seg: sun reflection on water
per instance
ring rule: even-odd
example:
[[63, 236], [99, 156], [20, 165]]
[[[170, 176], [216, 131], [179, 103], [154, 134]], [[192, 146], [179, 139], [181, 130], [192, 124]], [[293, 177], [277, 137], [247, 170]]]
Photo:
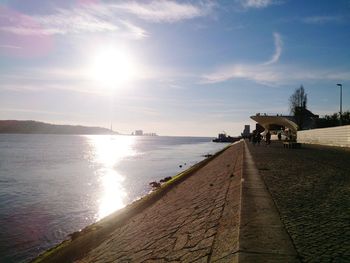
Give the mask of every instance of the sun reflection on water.
[[125, 206], [124, 200], [127, 195], [127, 193], [123, 187], [124, 177], [116, 169], [119, 162], [125, 158], [137, 154], [133, 148], [135, 142], [135, 138], [130, 136], [104, 135], [92, 135], [87, 137], [93, 151], [92, 156], [92, 162], [97, 168], [96, 172], [101, 190], [99, 194], [98, 205], [99, 205], [98, 212], [96, 216], [97, 220], [98, 220]]

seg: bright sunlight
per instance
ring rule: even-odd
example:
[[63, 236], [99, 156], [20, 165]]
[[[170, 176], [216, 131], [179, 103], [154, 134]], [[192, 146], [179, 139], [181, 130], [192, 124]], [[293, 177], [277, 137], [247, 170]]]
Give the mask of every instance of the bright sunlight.
[[113, 89], [119, 89], [125, 86], [129, 82], [135, 78], [137, 69], [135, 62], [131, 54], [126, 49], [107, 46], [108, 47], [102, 47], [96, 51], [92, 58], [91, 67], [91, 75], [93, 79], [103, 84], [104, 88]]
[[127, 195], [127, 191], [125, 190], [123, 185], [124, 177], [116, 169], [119, 162], [125, 158], [135, 155], [136, 153], [133, 148], [135, 141], [135, 137], [125, 136], [109, 136], [91, 135], [87, 137], [92, 150], [92, 164], [99, 168], [97, 171], [98, 179], [100, 186], [100, 195], [98, 201], [99, 210], [96, 218], [99, 220], [117, 210], [125, 206], [124, 199]]

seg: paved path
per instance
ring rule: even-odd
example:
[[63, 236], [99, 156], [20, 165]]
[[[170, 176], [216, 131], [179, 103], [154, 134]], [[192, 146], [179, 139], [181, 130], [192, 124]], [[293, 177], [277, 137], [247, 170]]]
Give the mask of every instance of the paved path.
[[[166, 194], [162, 198], [139, 214], [130, 219], [125, 225], [116, 229], [102, 244], [95, 248], [79, 262], [162, 262], [206, 262], [219, 260], [235, 246], [237, 246], [238, 236], [240, 183], [242, 172], [243, 150], [243, 143], [238, 143], [228, 149], [223, 153]], [[230, 242], [216, 238], [218, 231], [224, 232], [226, 227], [229, 229]], [[228, 244], [228, 249], [222, 251], [218, 249]], [[233, 201], [227, 204], [229, 200]]]
[[246, 145], [244, 157], [244, 164], [242, 190], [242, 202], [239, 241], [239, 262], [281, 262], [285, 263], [290, 262], [299, 262], [298, 256], [295, 250], [290, 237], [280, 219], [280, 216], [274, 203], [256, 167], [249, 150]]
[[278, 208], [284, 223], [303, 262], [350, 262], [350, 149], [305, 145], [300, 149], [284, 149], [282, 145], [277, 142], [267, 147], [262, 145], [255, 147], [248, 145], [260, 174], [263, 178]]
[[316, 146], [304, 146], [300, 149], [284, 149], [281, 143], [275, 142], [269, 146], [254, 146], [240, 142], [235, 144], [168, 191], [156, 201], [139, 212], [130, 208], [128, 212], [107, 219], [101, 231], [95, 230], [99, 225], [91, 226], [85, 234], [79, 235], [62, 250], [58, 249], [46, 257], [44, 262], [52, 262], [53, 254], [56, 262], [72, 262], [68, 259], [80, 256], [84, 251], [78, 248], [94, 248], [76, 262], [213, 262], [221, 263], [246, 262], [332, 262], [350, 262], [350, 149], [345, 149]]
[[[174, 188], [159, 200], [139, 214], [129, 219], [126, 224], [116, 229], [98, 246], [77, 262], [206, 262], [215, 262], [219, 263], [234, 262], [299, 262], [290, 238], [286, 232], [271, 197], [259, 176], [251, 157], [243, 141], [233, 145], [219, 156], [207, 164]], [[243, 166], [244, 156], [249, 158]]]

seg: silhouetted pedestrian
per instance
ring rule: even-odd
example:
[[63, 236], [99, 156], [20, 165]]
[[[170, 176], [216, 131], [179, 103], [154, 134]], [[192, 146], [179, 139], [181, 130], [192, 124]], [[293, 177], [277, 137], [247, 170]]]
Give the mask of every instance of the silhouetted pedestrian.
[[259, 133], [257, 133], [257, 142], [259, 146], [260, 144], [260, 143], [262, 139], [262, 135]]
[[266, 134], [266, 145], [269, 145], [271, 142], [271, 134], [269, 130]]
[[257, 142], [257, 132], [258, 131], [254, 130], [252, 136], [252, 143], [255, 147], [255, 145]]

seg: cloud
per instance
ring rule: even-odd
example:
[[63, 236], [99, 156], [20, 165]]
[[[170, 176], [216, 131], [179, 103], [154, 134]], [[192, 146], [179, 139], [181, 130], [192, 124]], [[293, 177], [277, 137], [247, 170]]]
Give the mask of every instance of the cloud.
[[274, 0], [238, 0], [239, 3], [242, 7], [247, 9], [252, 8], [265, 8], [271, 5], [273, 5], [275, 4], [280, 3]]
[[319, 25], [329, 23], [338, 22], [342, 21], [342, 17], [337, 15], [332, 15], [334, 16], [325, 15], [327, 16], [313, 16], [302, 18], [301, 21], [308, 24], [317, 24]]
[[60, 35], [84, 33], [91, 33], [110, 32], [128, 36], [139, 39], [148, 36], [145, 30], [127, 21], [120, 18], [106, 5], [91, 4], [89, 5], [82, 5], [76, 8], [68, 9], [58, 8], [54, 10], [54, 13], [46, 15], [27, 15], [11, 10], [4, 8], [0, 8], [0, 31], [23, 36], [41, 36]]
[[3, 49], [21, 49], [23, 48], [18, 46], [12, 45], [0, 45], [0, 48]]
[[268, 65], [269, 65], [277, 62], [279, 59], [281, 55], [282, 51], [282, 47], [283, 43], [280, 34], [279, 34], [275, 32], [273, 35], [274, 36], [275, 52], [269, 61], [268, 61], [263, 64]]
[[81, 32], [102, 32], [115, 31], [119, 28], [115, 21], [111, 21], [106, 15], [108, 15], [108, 11], [101, 7], [94, 5], [88, 5], [70, 10], [66, 9], [57, 9], [55, 14], [50, 15], [38, 16], [35, 17], [35, 20], [49, 30], [48, 32], [54, 34], [76, 33]]
[[232, 79], [239, 79], [237, 78], [252, 80], [256, 82], [261, 84], [270, 85], [275, 82], [279, 81], [280, 77], [272, 68], [262, 65], [241, 64], [232, 65], [226, 66], [212, 73], [203, 76], [203, 83], [217, 83], [226, 81]]
[[95, 8], [76, 8], [71, 10], [65, 9], [56, 9], [54, 14], [46, 15], [35, 15], [31, 16], [23, 14], [10, 10], [2, 8], [1, 11], [2, 25], [0, 28], [1, 31], [8, 32], [19, 35], [47, 35], [62, 34], [82, 32], [93, 32], [114, 31], [119, 28], [115, 25], [101, 18], [101, 13], [94, 12]]
[[167, 22], [171, 23], [203, 16], [209, 14], [214, 5], [212, 2], [202, 2], [196, 5], [188, 3], [179, 3], [175, 1], [161, 0], [155, 0], [147, 3], [141, 2], [123, 2], [118, 4], [106, 3], [82, 4], [72, 9], [56, 8], [53, 13], [45, 15], [27, 15], [0, 6], [0, 31], [6, 32], [18, 35], [59, 35], [83, 33], [90, 33], [109, 32], [118, 33], [124, 36], [127, 35], [139, 39], [148, 36], [146, 30], [130, 22], [127, 16], [133, 15], [141, 19], [153, 22]]
[[167, 22], [171, 23], [195, 18], [208, 15], [215, 5], [211, 2], [202, 2], [196, 5], [189, 3], [179, 3], [175, 1], [161, 0], [155, 0], [148, 3], [136, 2], [127, 2], [120, 4], [114, 4], [113, 7], [114, 8], [130, 14], [135, 15], [141, 19], [153, 22]]
[[225, 65], [214, 71], [208, 74], [204, 74], [202, 77], [201, 83], [219, 83], [234, 79], [244, 79], [253, 81], [257, 83], [269, 86], [278, 86], [282, 84], [286, 84], [296, 82], [320, 80], [342, 81], [346, 81], [350, 80], [350, 71], [329, 70], [315, 69], [314, 70], [301, 67], [296, 67], [285, 65], [276, 65], [282, 52], [282, 42], [281, 37], [278, 33], [274, 33], [275, 51], [271, 59], [264, 63], [260, 64], [259, 63], [253, 64], [241, 64]]
[[29, 69], [17, 69], [10, 73], [6, 73], [0, 74], [1, 81], [0, 85], [0, 89], [4, 90], [23, 91], [59, 90], [73, 91], [82, 93], [105, 94], [103, 90], [99, 89], [97, 84], [90, 80], [83, 69], [77, 68], [37, 68], [33, 67]]
[[130, 22], [126, 21], [121, 21], [121, 22], [128, 30], [134, 37], [139, 39], [147, 37], [148, 35], [147, 31], [146, 31], [140, 27], [139, 27], [135, 25]]
[[[103, 95], [109, 95], [113, 89], [111, 89], [109, 85], [101, 85], [101, 83], [94, 75], [91, 71], [91, 63], [87, 63], [83, 66], [70, 65], [64, 64], [50, 67], [50, 66], [39, 67], [21, 68], [14, 69], [6, 72], [0, 73], [0, 89], [14, 90], [18, 91], [51, 89], [58, 90], [69, 90], [84, 93], [91, 93]], [[183, 73], [182, 71], [164, 67], [158, 68], [143, 64], [142, 61], [135, 61], [135, 69], [137, 73], [128, 83], [124, 83], [125, 86], [137, 86], [140, 82], [146, 86], [150, 83], [154, 86], [168, 87], [174, 89], [180, 89], [176, 82], [169, 80], [172, 78], [179, 78], [188, 77], [187, 72]]]
[[242, 64], [240, 65], [228, 65], [212, 73], [204, 75], [202, 79], [202, 83], [219, 83], [234, 79], [244, 79], [253, 81], [257, 83], [273, 87], [277, 87], [284, 84], [291, 84], [298, 82], [321, 80], [338, 81], [350, 81], [350, 71], [329, 70], [305, 68], [300, 66], [299, 67], [284, 65], [266, 65]]
[[271, 58], [267, 61], [261, 64], [237, 64], [223, 67], [217, 71], [213, 73], [208, 74], [204, 76], [204, 82], [212, 83], [221, 82], [231, 79], [235, 78], [239, 78], [250, 79], [260, 83], [268, 84], [277, 81], [278, 77], [275, 72], [270, 66], [278, 61], [281, 55], [282, 51], [282, 39], [279, 33], [274, 32], [273, 36], [274, 36], [275, 51]]

